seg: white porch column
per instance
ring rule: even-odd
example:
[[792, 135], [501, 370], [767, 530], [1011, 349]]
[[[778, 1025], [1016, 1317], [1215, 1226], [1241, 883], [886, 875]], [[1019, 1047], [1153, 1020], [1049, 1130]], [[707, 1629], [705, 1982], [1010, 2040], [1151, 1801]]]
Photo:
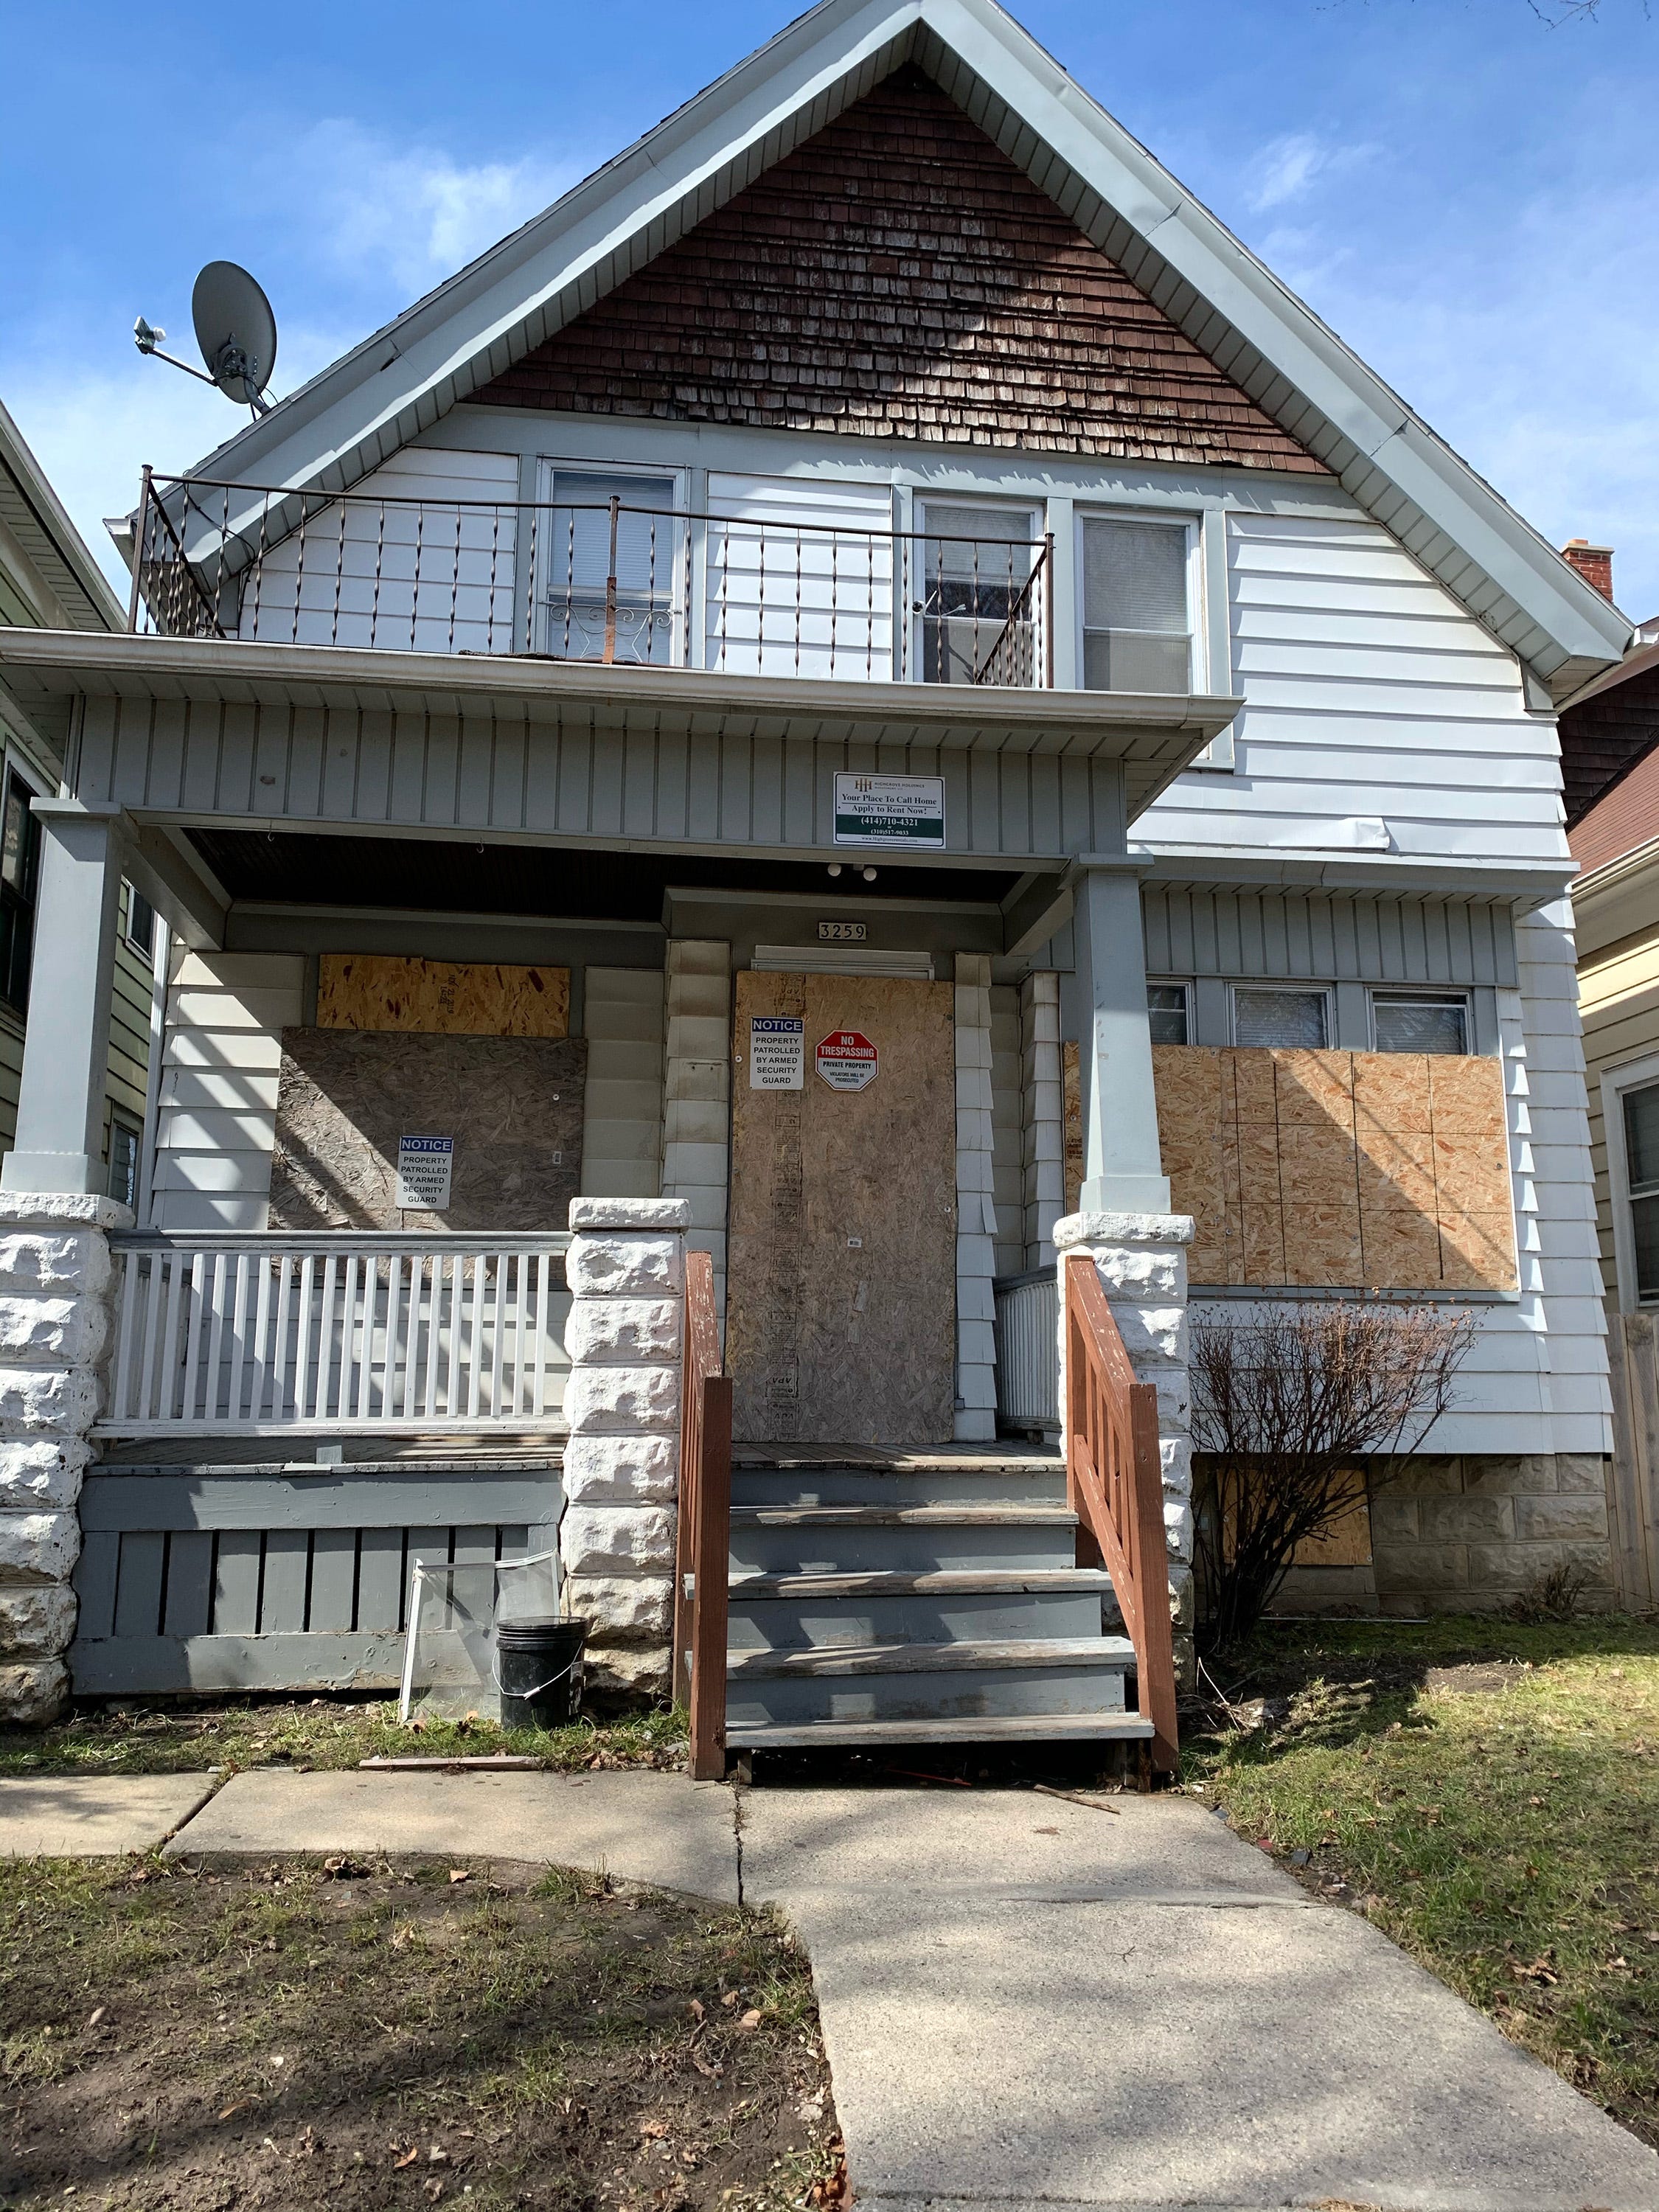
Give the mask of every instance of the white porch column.
[[1168, 1215], [1170, 1184], [1161, 1168], [1146, 997], [1139, 874], [1133, 862], [1088, 855], [1079, 862], [1073, 880], [1075, 950], [1085, 1150], [1082, 1212]]
[[0, 1171], [0, 1188], [11, 1192], [101, 1194], [106, 1184], [103, 1134], [115, 939], [120, 883], [118, 806], [41, 798], [33, 803], [42, 832], [29, 1002], [15, 1143]]
[[1032, 1269], [1054, 1263], [1054, 1225], [1065, 1213], [1064, 1112], [1059, 975], [1053, 970], [1037, 970], [1026, 977], [1020, 989], [1023, 1083], [1022, 1144], [1024, 1266]]
[[[1193, 1241], [1194, 1222], [1186, 1216], [1085, 1211], [1060, 1218], [1053, 1235], [1062, 1271], [1069, 1254], [1085, 1252], [1091, 1258], [1138, 1381], [1155, 1384], [1158, 1395], [1164, 1522], [1170, 1563], [1170, 1596], [1176, 1626], [1178, 1672], [1183, 1680], [1190, 1675], [1192, 1606], [1191, 1404], [1188, 1350], [1186, 1247]], [[1067, 1413], [1065, 1372], [1065, 1310], [1062, 1283], [1060, 1333], [1062, 1446]]]
[[732, 991], [730, 945], [721, 941], [674, 939], [665, 948], [664, 1125], [662, 1196], [685, 1200], [690, 1208], [688, 1249], [708, 1250], [714, 1260], [717, 1308], [724, 1311], [726, 1255]]
[[69, 1693], [66, 1657], [76, 1625], [76, 1601], [70, 1580], [82, 1549], [76, 1503], [91, 1451], [88, 1435], [100, 1407], [112, 1289], [107, 1231], [132, 1226], [132, 1213], [107, 1198], [89, 1194], [33, 1194], [0, 1192], [0, 1719], [27, 1724], [54, 1719]]
[[558, 1540], [569, 1613], [592, 1621], [588, 1677], [598, 1691], [662, 1692], [670, 1681], [686, 1233], [692, 1209], [684, 1200], [580, 1197], [571, 1202], [567, 1281], [573, 1297], [564, 1339], [571, 1363], [564, 1402], [569, 1432], [563, 1453], [564, 1512]]
[[957, 1441], [990, 1441], [996, 1434], [994, 1315], [995, 1237], [991, 1015], [991, 961], [988, 955], [957, 954], [955, 963], [954, 1012], [957, 1225], [957, 1402], [952, 1434]]

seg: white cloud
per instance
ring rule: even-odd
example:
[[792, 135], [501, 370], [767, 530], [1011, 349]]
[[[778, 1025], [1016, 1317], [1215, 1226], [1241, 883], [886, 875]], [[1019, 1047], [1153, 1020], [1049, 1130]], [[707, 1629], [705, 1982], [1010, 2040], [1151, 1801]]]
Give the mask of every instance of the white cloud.
[[295, 166], [302, 198], [311, 200], [318, 238], [332, 264], [370, 281], [386, 277], [405, 291], [419, 290], [447, 276], [545, 207], [579, 178], [581, 170], [574, 164], [550, 162], [534, 155], [468, 166], [433, 148], [394, 149], [387, 141], [349, 120], [333, 118], [315, 125], [302, 143]]
[[1307, 131], [1278, 137], [1262, 148], [1251, 165], [1246, 192], [1247, 204], [1254, 212], [1265, 212], [1305, 196], [1316, 180], [1342, 173], [1368, 159], [1370, 150], [1368, 146], [1333, 143]]

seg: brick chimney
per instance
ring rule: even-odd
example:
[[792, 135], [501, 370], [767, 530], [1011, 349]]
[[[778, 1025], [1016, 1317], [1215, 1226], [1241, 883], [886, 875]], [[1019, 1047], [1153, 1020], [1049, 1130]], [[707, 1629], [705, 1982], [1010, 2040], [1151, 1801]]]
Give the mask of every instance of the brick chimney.
[[1611, 603], [1613, 598], [1612, 572], [1613, 549], [1607, 547], [1594, 546], [1583, 538], [1574, 538], [1562, 548], [1562, 556], [1580, 575]]

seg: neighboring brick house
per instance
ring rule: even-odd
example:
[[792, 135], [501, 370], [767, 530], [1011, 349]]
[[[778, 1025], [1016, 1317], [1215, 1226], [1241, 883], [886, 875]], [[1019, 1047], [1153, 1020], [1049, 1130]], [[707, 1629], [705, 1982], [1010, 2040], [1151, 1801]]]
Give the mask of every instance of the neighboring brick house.
[[[1631, 626], [989, 0], [826, 0], [603, 169], [178, 479], [149, 485], [130, 526], [140, 635], [0, 638], [0, 681], [81, 731], [70, 794], [45, 817], [52, 896], [126, 865], [173, 928], [149, 1206], [126, 1242], [106, 1377], [29, 1335], [38, 1423], [4, 1445], [74, 1463], [36, 1540], [40, 1581], [76, 1574], [76, 1640], [32, 1656], [27, 1695], [83, 1689], [388, 1679], [415, 1559], [489, 1578], [555, 1520], [570, 1603], [593, 1622], [593, 1680], [612, 1692], [666, 1686], [672, 1623], [726, 1589], [732, 1743], [1154, 1733], [1122, 1700], [1127, 1647], [1101, 1630], [1109, 1538], [1136, 1620], [1190, 1622], [1193, 1526], [1186, 1308], [1220, 1324], [1264, 1303], [1389, 1291], [1473, 1310], [1475, 1345], [1428, 1451], [1377, 1468], [1377, 1519], [1346, 1564], [1305, 1570], [1308, 1601], [1398, 1612], [1503, 1604], [1553, 1567], [1583, 1568], [1606, 1601], [1608, 1395], [1563, 824], [1557, 706], [1620, 662]], [[78, 1124], [91, 1105], [32, 1043], [0, 1205], [24, 1237], [72, 1217], [91, 1250], [106, 1231]], [[727, 1367], [739, 1455], [735, 1508], [698, 1572], [684, 1551], [681, 1360]], [[84, 941], [58, 992], [83, 1030], [106, 981]], [[1060, 1304], [1068, 1333], [1067, 1469], [1054, 1456]], [[277, 1471], [250, 1486], [232, 1462], [258, 1447]]]

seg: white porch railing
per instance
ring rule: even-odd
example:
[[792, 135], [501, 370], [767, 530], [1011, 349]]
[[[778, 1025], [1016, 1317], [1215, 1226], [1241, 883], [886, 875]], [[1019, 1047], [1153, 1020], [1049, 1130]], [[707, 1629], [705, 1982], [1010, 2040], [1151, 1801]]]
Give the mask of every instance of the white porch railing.
[[109, 1406], [100, 1429], [119, 1437], [281, 1434], [287, 1431], [385, 1432], [526, 1427], [558, 1414], [568, 1364], [561, 1340], [568, 1304], [562, 1265], [568, 1235], [478, 1238], [343, 1232], [322, 1236], [116, 1237], [117, 1305]]

